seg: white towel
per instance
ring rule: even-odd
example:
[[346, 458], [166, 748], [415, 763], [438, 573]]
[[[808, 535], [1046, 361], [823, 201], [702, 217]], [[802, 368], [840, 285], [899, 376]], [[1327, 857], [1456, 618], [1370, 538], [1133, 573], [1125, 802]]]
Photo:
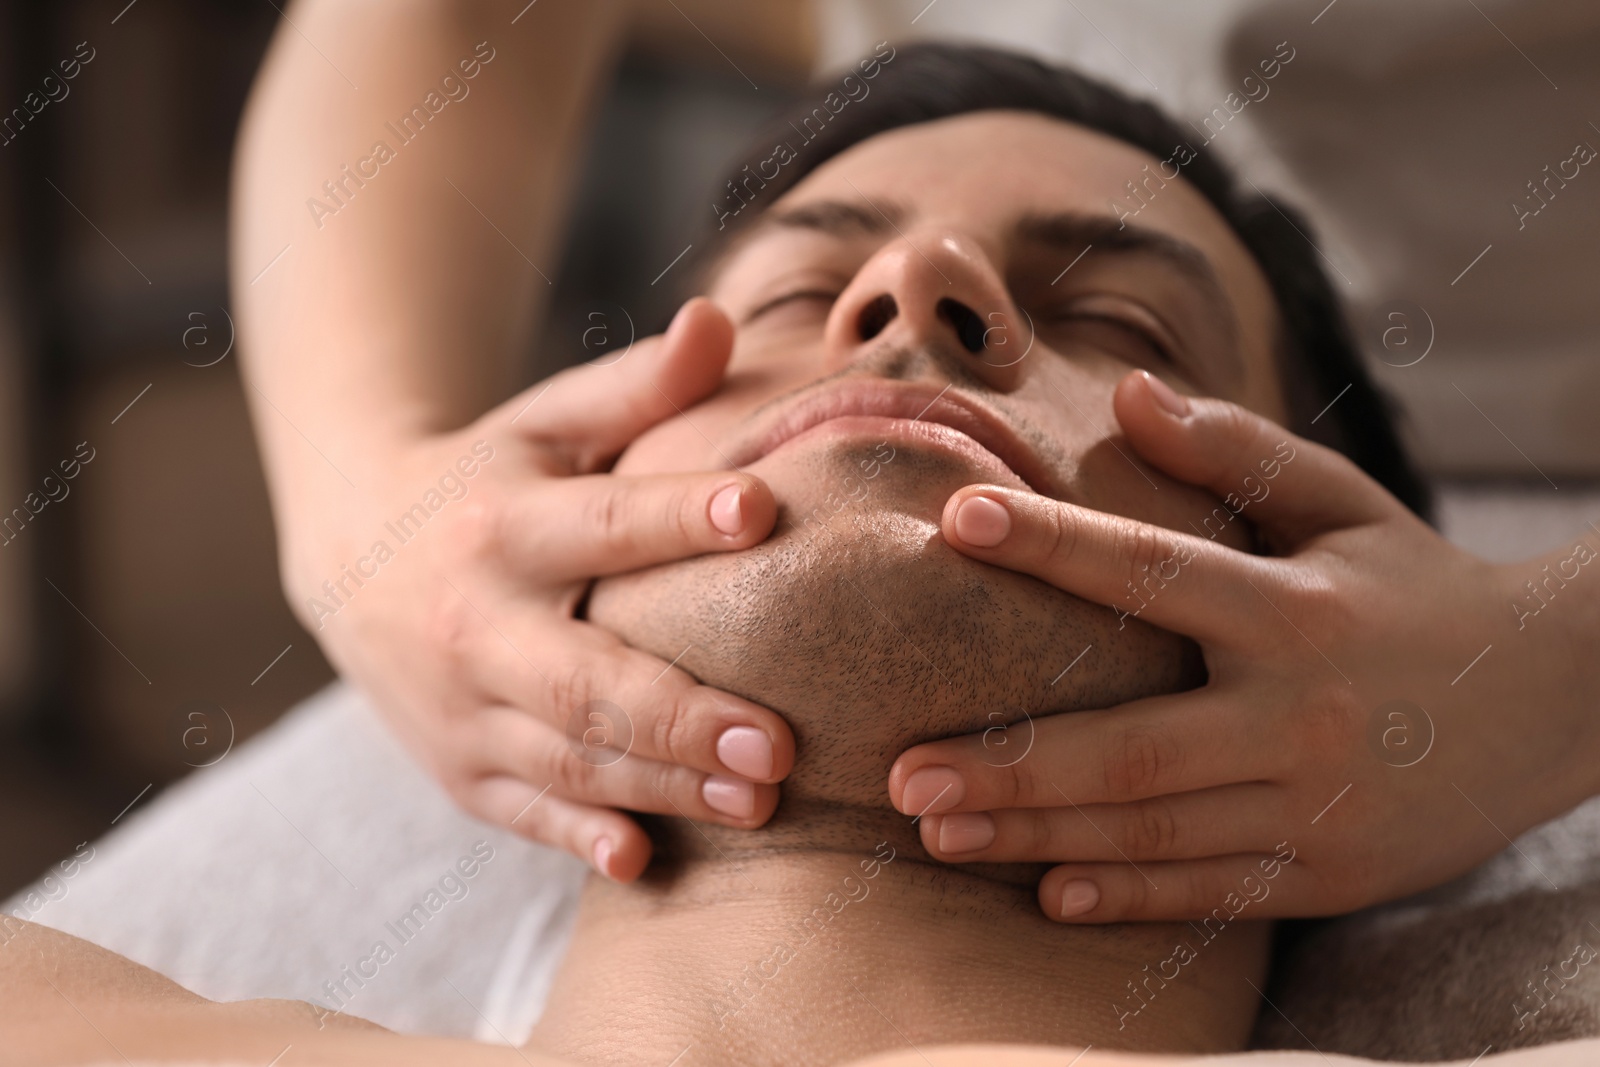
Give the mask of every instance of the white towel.
[[220, 1000], [273, 997], [307, 1000], [403, 1031], [522, 1043], [537, 1019], [570, 933], [585, 868], [574, 859], [477, 822], [459, 811], [386, 732], [357, 692], [338, 683], [297, 707], [271, 729], [132, 812], [64, 877], [58, 870], [50, 899], [22, 892], [4, 910], [95, 942], [162, 973], [205, 997]]

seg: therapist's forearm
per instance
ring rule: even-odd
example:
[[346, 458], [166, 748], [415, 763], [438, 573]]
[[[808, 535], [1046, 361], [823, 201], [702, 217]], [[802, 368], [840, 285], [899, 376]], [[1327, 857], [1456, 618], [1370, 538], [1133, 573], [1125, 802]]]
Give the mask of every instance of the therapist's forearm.
[[[584, 116], [607, 73], [624, 23], [622, 3], [538, 4], [517, 15], [524, 3], [426, 0], [304, 0], [289, 7], [268, 54], [243, 121], [235, 168], [232, 267], [241, 356], [275, 497], [308, 482], [332, 482], [330, 464], [354, 481], [398, 442], [462, 425], [509, 392], [547, 287], [556, 247]], [[401, 121], [432, 92], [446, 102], [416, 133], [401, 129]], [[378, 141], [393, 154], [380, 163]]]

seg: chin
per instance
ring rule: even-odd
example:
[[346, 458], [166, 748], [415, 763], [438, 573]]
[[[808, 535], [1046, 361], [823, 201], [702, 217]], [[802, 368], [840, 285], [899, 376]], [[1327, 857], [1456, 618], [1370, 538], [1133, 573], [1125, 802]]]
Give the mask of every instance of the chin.
[[[872, 442], [835, 441], [817, 449], [782, 449], [745, 468], [769, 481], [780, 503], [778, 528], [766, 542], [743, 552], [708, 555], [599, 581], [590, 596], [588, 617], [633, 645], [668, 660], [684, 652], [679, 665], [700, 680], [783, 713], [797, 736], [797, 769], [785, 785], [785, 798], [887, 808], [886, 774], [894, 759], [909, 745], [1047, 714], [1102, 706], [1193, 686], [1205, 679], [1198, 651], [1190, 642], [1133, 620], [1123, 627], [1112, 610], [1059, 591], [1033, 578], [980, 563], [953, 551], [943, 540], [937, 523], [945, 501], [957, 487], [987, 479], [950, 454], [897, 449], [887, 462]], [[1092, 644], [1071, 672], [1060, 673]]]

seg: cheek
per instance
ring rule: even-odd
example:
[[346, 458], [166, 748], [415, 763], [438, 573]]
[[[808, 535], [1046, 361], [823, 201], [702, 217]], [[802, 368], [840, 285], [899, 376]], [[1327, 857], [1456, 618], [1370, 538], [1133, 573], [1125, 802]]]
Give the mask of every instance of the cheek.
[[1237, 504], [1230, 510], [1212, 493], [1177, 481], [1141, 464], [1137, 471], [1131, 461], [1132, 453], [1126, 443], [1118, 441], [1117, 448], [1102, 438], [1079, 457], [1082, 498], [1074, 501], [1092, 508], [1215, 541], [1236, 549], [1249, 551], [1253, 545], [1248, 513], [1236, 516]]
[[690, 409], [686, 416], [678, 416], [651, 427], [632, 442], [616, 461], [612, 472], [627, 475], [640, 475], [711, 469], [719, 458], [695, 429], [701, 423], [697, 413], [699, 409]]
[[810, 341], [796, 345], [737, 344], [722, 387], [710, 398], [646, 430], [622, 453], [613, 469], [618, 474], [642, 474], [723, 469], [728, 464], [718, 449], [736, 427], [762, 406], [820, 378], [816, 360], [820, 345]]
[[[1041, 428], [1061, 470], [1067, 473], [1068, 501], [1083, 506], [1215, 540], [1230, 547], [1247, 550], [1253, 545], [1247, 514], [1237, 518], [1210, 492], [1173, 480], [1136, 459], [1130, 445], [1121, 437], [1111, 405], [1111, 395], [1127, 368], [1108, 360], [1105, 364], [1078, 365], [1072, 373], [1062, 373], [1039, 394], [1051, 403], [1029, 417]], [[1075, 408], [1062, 396], [1070, 396]]]

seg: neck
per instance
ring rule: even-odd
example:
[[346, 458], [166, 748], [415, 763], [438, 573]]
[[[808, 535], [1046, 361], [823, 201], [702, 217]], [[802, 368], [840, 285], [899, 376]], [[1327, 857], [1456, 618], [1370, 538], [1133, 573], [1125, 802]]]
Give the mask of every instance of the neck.
[[1068, 927], [1042, 918], [1032, 889], [926, 861], [890, 844], [864, 839], [858, 849], [805, 849], [684, 860], [627, 887], [591, 878], [567, 958], [530, 1045], [543, 1052], [604, 1064], [826, 1064], [914, 1046], [962, 1042], [1008, 1042], [1194, 1052], [1242, 1048], [1254, 1017], [1255, 996], [1245, 977], [1260, 985], [1265, 926], [1241, 923], [1212, 936], [1181, 926]]

